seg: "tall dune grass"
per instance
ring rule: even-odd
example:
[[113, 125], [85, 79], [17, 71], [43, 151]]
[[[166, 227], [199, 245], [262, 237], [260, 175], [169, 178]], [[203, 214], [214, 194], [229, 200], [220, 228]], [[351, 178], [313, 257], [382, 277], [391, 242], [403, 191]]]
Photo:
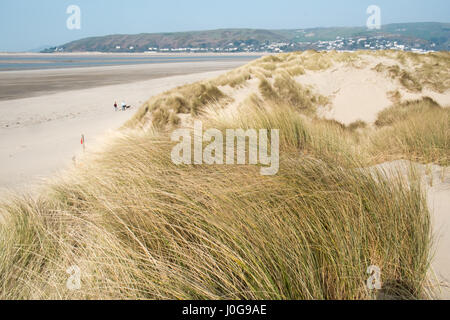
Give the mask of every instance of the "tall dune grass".
[[[381, 72], [388, 70], [391, 76], [399, 79], [402, 84], [408, 89], [415, 91], [421, 91], [421, 88], [427, 88], [440, 93], [444, 93], [450, 89], [450, 52], [433, 52], [421, 55], [409, 52], [387, 51], [377, 51], [364, 53], [378, 57], [379, 56], [389, 58], [403, 66], [403, 70], [398, 64], [390, 67], [386, 66], [381, 63], [377, 66], [377, 70]], [[409, 71], [404, 70], [409, 69]]]
[[379, 63], [374, 69], [375, 71], [380, 72], [386, 73], [390, 77], [393, 79], [397, 79], [403, 87], [410, 91], [415, 92], [422, 92], [423, 87], [419, 80], [412, 75], [407, 71], [400, 68], [399, 65], [387, 66], [383, 65], [383, 63]]
[[442, 108], [433, 101], [429, 99], [408, 102], [395, 106], [380, 113], [377, 124], [384, 127], [379, 130], [371, 137], [373, 153], [383, 154], [385, 159], [392, 159], [405, 157], [411, 160], [426, 163], [434, 162], [445, 166], [449, 166], [450, 156], [450, 110], [447, 108]]
[[[449, 134], [448, 112], [426, 100], [399, 105], [380, 114], [377, 128], [371, 128], [360, 122], [348, 126], [315, 117], [315, 108], [322, 103], [321, 98], [294, 82], [294, 74], [308, 70], [322, 70], [336, 63], [359, 63], [358, 54], [308, 52], [265, 57], [211, 81], [180, 87], [150, 99], [127, 125], [131, 128], [148, 126], [148, 130], [124, 130], [99, 153], [90, 155], [75, 168], [49, 185], [36, 197], [15, 197], [0, 204], [0, 268], [0, 299], [373, 299], [378, 297], [366, 287], [367, 267], [377, 264], [382, 272], [383, 290], [377, 294], [403, 299], [428, 298], [425, 288], [431, 242], [430, 219], [419, 177], [412, 171], [407, 182], [401, 174], [388, 177], [375, 169], [360, 169], [382, 160], [404, 157], [448, 164]], [[204, 122], [205, 128], [280, 129], [280, 170], [277, 176], [261, 176], [257, 166], [224, 165], [220, 166], [176, 166], [170, 159], [171, 147], [167, 124], [177, 125], [181, 113], [188, 113]], [[240, 88], [251, 78], [260, 78], [259, 93], [252, 94], [233, 112], [223, 107], [232, 99], [222, 92], [221, 87]], [[74, 265], [81, 269], [81, 290], [70, 291], [66, 288], [67, 268]]]
[[272, 104], [286, 104], [296, 108], [300, 113], [311, 115], [315, 114], [317, 105], [326, 105], [328, 102], [326, 98], [317, 94], [313, 94], [310, 90], [305, 88], [293, 79], [289, 74], [285, 73], [275, 78], [272, 85], [267, 79], [262, 78], [260, 81], [259, 89], [262, 96]]
[[422, 98], [424, 99], [406, 101], [402, 103], [398, 103], [380, 112], [375, 123], [376, 127], [382, 127], [392, 125], [400, 121], [406, 120], [410, 116], [418, 114], [425, 114], [431, 111], [435, 111], [439, 110], [445, 113], [437, 102], [432, 99], [428, 97]]
[[[367, 170], [347, 170], [335, 164], [304, 155], [299, 157], [298, 152], [302, 147], [297, 140], [303, 133], [300, 120], [292, 120], [277, 112], [248, 116], [258, 124], [284, 128], [280, 175], [262, 178], [256, 166], [175, 166], [170, 159], [171, 144], [164, 135], [127, 135], [115, 141], [109, 149], [77, 170], [73, 175], [55, 184], [37, 200], [18, 199], [11, 204], [1, 206], [2, 213], [7, 216], [7, 222], [2, 228], [0, 276], [1, 299], [83, 298], [94, 299], [114, 298], [163, 299], [370, 299], [375, 297], [366, 288], [367, 266], [379, 265], [386, 285], [384, 293], [401, 298], [421, 298], [428, 263], [429, 233], [428, 212], [418, 183], [407, 184], [401, 179], [388, 180], [383, 176]], [[82, 290], [70, 292], [65, 287], [66, 269], [73, 264], [81, 268]]]
[[216, 85], [209, 81], [207, 82], [199, 82], [182, 86], [159, 95], [148, 100], [132, 118], [124, 126], [128, 128], [134, 128], [139, 127], [148, 122], [154, 122], [159, 128], [163, 128], [168, 124], [176, 124], [180, 121], [176, 115], [180, 113], [189, 113], [194, 116], [198, 114], [204, 106], [210, 103], [217, 102], [229, 99]]

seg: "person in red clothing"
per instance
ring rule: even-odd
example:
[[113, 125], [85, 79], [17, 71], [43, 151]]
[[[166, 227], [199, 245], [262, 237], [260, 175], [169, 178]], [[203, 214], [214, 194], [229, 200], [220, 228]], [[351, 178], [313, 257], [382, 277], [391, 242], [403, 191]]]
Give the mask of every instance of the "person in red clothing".
[[118, 107], [117, 103], [116, 101], [114, 104], [114, 108], [116, 112]]

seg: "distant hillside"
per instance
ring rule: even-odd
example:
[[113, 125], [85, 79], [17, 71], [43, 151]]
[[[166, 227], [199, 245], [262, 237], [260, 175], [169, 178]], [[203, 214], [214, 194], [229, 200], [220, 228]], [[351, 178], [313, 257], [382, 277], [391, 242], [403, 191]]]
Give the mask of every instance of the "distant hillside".
[[278, 31], [243, 29], [223, 29], [221, 30], [170, 33], [146, 34], [128, 35], [112, 35], [101, 37], [95, 37], [83, 39], [65, 44], [63, 47], [65, 51], [114, 51], [129, 51], [129, 47], [133, 47], [133, 51], [146, 51], [150, 48], [164, 49], [165, 48], [173, 49], [182, 48], [223, 48], [236, 45], [243, 43], [259, 46], [261, 44], [272, 42], [287, 41], [291, 40], [283, 36], [283, 32]]
[[134, 35], [112, 35], [87, 38], [71, 42], [61, 46], [48, 49], [44, 52], [62, 51], [71, 52], [97, 51], [102, 52], [134, 52], [157, 51], [161, 52], [176, 51], [213, 52], [246, 52], [271, 51], [275, 52], [311, 49], [333, 49], [352, 50], [368, 48], [375, 49], [382, 49], [395, 48], [409, 50], [450, 50], [450, 23], [405, 23], [384, 25], [380, 30], [369, 30], [365, 27], [331, 28], [321, 28], [286, 30], [231, 29], [170, 33], [146, 33]]

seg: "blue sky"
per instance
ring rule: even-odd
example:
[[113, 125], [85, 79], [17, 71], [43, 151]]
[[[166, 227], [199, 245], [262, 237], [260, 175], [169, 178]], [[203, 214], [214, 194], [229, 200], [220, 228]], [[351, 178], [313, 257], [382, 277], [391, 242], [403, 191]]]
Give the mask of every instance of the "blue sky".
[[[381, 8], [382, 24], [401, 22], [450, 22], [450, 0], [306, 0], [161, 0], [30, 0], [0, 0], [0, 51], [23, 51], [46, 45], [58, 45], [85, 37], [121, 33], [165, 32], [215, 29], [220, 28], [256, 28], [273, 29], [342, 26], [364, 26], [367, 19], [366, 10], [369, 5], [375, 4]], [[66, 12], [68, 5], [78, 5], [81, 10], [81, 30], [68, 30], [65, 22], [69, 16]]]

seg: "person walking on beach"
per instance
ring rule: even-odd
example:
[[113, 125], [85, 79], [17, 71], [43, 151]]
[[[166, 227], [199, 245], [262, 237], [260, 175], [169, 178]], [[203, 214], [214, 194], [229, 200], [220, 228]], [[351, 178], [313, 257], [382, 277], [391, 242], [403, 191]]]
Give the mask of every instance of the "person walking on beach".
[[121, 107], [122, 105], [122, 111], [125, 111], [126, 110], [126, 106], [125, 102], [122, 102]]
[[116, 112], [118, 110], [118, 106], [116, 101], [114, 104], [114, 108]]

